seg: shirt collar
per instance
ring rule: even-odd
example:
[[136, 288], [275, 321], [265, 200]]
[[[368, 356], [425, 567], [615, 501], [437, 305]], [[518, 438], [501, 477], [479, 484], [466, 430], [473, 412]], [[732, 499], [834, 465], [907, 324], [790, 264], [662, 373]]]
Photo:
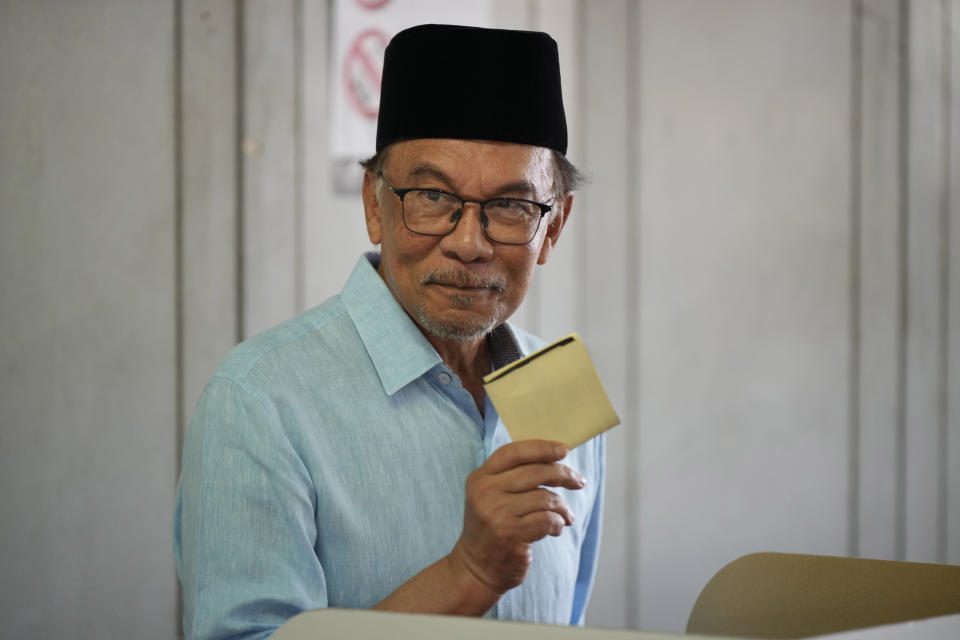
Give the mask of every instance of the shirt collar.
[[[370, 252], [360, 258], [348, 280], [341, 295], [344, 306], [350, 316], [371, 359], [386, 393], [391, 395], [442, 362], [440, 356], [397, 301], [376, 270], [380, 257], [378, 252]], [[488, 336], [494, 370], [522, 357], [522, 352], [510, 328], [504, 323], [493, 330]]]
[[399, 304], [376, 270], [379, 260], [379, 253], [371, 252], [361, 257], [349, 278], [341, 295], [344, 306], [349, 314], [372, 361], [386, 393], [390, 396], [441, 362], [440, 356]]

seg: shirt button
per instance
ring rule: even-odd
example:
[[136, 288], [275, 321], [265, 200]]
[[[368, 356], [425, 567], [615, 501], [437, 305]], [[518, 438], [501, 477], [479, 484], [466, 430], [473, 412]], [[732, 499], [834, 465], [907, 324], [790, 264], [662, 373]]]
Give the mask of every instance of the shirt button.
[[451, 382], [451, 376], [446, 373], [440, 373], [437, 377], [437, 379], [441, 384], [446, 385]]

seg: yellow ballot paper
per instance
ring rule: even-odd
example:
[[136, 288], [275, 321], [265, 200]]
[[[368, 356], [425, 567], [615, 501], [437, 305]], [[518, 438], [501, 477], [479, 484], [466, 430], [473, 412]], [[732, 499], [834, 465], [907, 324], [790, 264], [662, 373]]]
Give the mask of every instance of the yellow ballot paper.
[[540, 439], [559, 441], [571, 449], [619, 423], [619, 419], [612, 407], [583, 342], [577, 334], [573, 333], [484, 377], [484, 387], [513, 440]]

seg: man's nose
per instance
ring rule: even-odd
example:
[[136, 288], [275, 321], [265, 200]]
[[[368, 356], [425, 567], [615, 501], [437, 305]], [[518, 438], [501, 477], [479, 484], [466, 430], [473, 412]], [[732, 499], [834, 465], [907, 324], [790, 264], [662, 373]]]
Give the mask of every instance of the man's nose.
[[494, 251], [493, 245], [486, 235], [484, 230], [480, 205], [476, 203], [465, 203], [459, 215], [459, 219], [453, 231], [442, 238], [440, 245], [444, 252], [463, 262], [486, 261], [492, 258]]

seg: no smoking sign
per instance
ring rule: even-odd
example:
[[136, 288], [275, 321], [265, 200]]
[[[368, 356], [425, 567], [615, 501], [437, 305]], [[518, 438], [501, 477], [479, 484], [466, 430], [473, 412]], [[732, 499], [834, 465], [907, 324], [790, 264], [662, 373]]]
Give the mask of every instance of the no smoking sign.
[[382, 69], [385, 51], [390, 39], [395, 33], [417, 24], [440, 23], [491, 26], [493, 19], [492, 0], [328, 0], [332, 13], [333, 60], [328, 77], [330, 105], [329, 135], [335, 190], [337, 194], [356, 194], [362, 181], [363, 170], [356, 161], [370, 156], [374, 152], [381, 90]]
[[344, 91], [352, 108], [362, 116], [371, 120], [377, 118], [380, 94], [381, 76], [384, 54], [389, 38], [385, 33], [377, 29], [369, 29], [360, 33], [353, 39], [344, 61], [343, 74]]

